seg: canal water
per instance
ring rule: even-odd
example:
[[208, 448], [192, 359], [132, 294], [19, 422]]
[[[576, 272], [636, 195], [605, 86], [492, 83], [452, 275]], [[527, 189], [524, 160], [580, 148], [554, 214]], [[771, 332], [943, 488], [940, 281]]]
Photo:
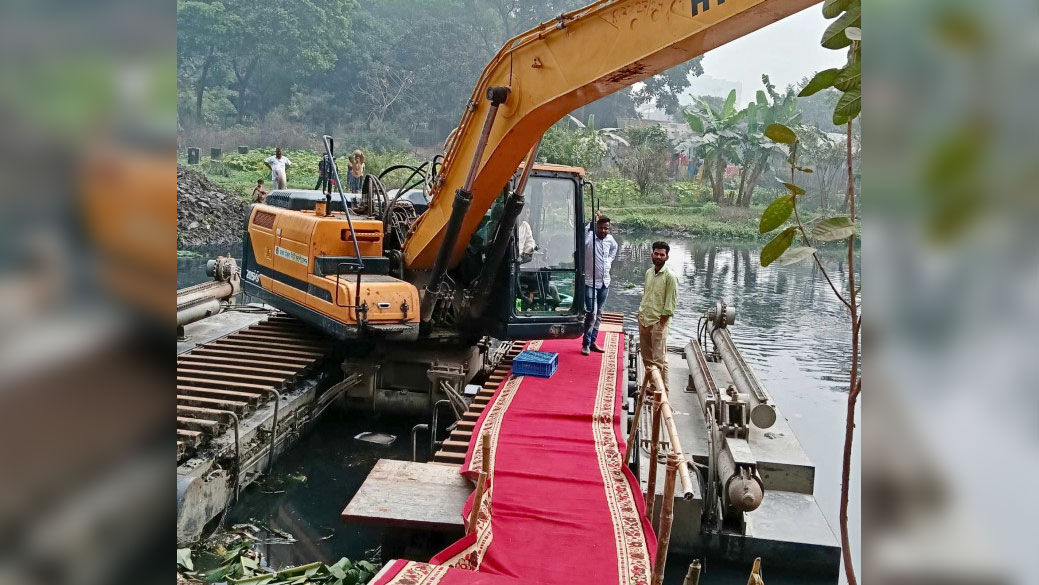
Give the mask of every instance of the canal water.
[[[697, 318], [720, 297], [737, 309], [731, 334], [789, 422], [816, 467], [815, 497], [837, 535], [848, 367], [850, 360], [850, 329], [843, 305], [836, 299], [819, 270], [807, 261], [788, 267], [759, 267], [758, 246], [704, 241], [687, 238], [666, 238], [672, 248], [668, 264], [679, 277], [679, 299], [668, 342], [679, 346], [696, 335]], [[297, 542], [266, 545], [273, 565], [364, 558], [380, 542], [381, 534], [376, 529], [340, 524], [338, 516], [378, 458], [411, 458], [410, 428], [417, 421], [388, 417], [359, 419], [331, 408], [321, 422], [276, 464], [276, 478], [246, 490], [230, 514], [229, 523], [265, 524], [292, 535]], [[651, 236], [617, 235], [621, 249], [612, 271], [612, 283], [606, 310], [634, 315], [640, 301], [645, 270], [650, 266]], [[205, 259], [221, 254], [241, 257], [240, 245], [200, 249], [198, 258], [178, 258], [178, 288], [205, 281]], [[860, 495], [858, 470], [861, 439], [856, 431], [849, 516], [855, 562], [859, 566]], [[701, 584], [746, 582], [745, 570], [710, 564]], [[824, 266], [836, 282], [846, 282], [846, 255], [836, 251], [823, 253]], [[353, 439], [362, 431], [384, 432], [397, 436], [395, 443], [385, 448]], [[764, 569], [767, 584], [813, 583], [803, 578]], [[682, 558], [669, 563], [667, 583], [681, 583], [684, 566]]]

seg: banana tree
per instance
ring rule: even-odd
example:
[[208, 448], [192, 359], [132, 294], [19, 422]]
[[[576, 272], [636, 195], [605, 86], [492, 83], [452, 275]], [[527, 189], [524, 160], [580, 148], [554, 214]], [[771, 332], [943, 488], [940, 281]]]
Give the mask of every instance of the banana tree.
[[734, 89], [728, 95], [720, 111], [715, 111], [705, 100], [699, 100], [691, 107], [682, 112], [691, 129], [697, 134], [678, 145], [678, 150], [684, 153], [691, 158], [699, 158], [703, 160], [704, 173], [712, 188], [712, 200], [719, 204], [725, 203], [725, 192], [724, 177], [726, 165], [740, 160], [740, 149], [745, 137], [740, 127], [747, 114], [747, 109], [735, 110], [736, 94]]
[[771, 163], [777, 154], [785, 154], [781, 146], [764, 136], [764, 129], [773, 124], [778, 123], [788, 126], [794, 126], [800, 121], [801, 115], [796, 102], [796, 96], [792, 90], [783, 95], [776, 92], [767, 75], [761, 75], [765, 90], [757, 90], [756, 101], [749, 104], [745, 110], [746, 126], [742, 142], [738, 149], [741, 170], [735, 205], [749, 208], [755, 186], [761, 175], [771, 167]]

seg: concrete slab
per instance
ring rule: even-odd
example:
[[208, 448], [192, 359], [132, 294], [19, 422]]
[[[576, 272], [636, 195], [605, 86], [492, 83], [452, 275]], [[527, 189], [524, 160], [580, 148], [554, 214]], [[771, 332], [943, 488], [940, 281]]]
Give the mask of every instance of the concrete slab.
[[342, 521], [437, 531], [464, 531], [462, 512], [465, 503], [474, 488], [471, 483], [459, 474], [458, 466], [447, 466], [439, 464], [380, 459], [341, 514]]

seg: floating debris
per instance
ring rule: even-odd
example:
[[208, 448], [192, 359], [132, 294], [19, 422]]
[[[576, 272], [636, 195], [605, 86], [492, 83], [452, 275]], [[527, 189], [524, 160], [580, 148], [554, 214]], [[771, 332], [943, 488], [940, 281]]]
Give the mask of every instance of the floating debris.
[[383, 446], [390, 446], [395, 442], [397, 437], [386, 433], [370, 432], [363, 432], [353, 437], [358, 440]]

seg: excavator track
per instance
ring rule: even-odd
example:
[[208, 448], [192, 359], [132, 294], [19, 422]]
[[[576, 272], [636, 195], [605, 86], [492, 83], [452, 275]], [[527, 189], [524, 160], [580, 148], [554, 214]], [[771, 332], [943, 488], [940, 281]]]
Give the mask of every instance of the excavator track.
[[308, 374], [323, 363], [330, 350], [326, 340], [298, 320], [283, 314], [277, 314], [245, 328], [198, 346], [177, 356], [177, 458], [179, 462], [193, 454], [212, 439], [274, 399], [276, 393], [295, 380]]

